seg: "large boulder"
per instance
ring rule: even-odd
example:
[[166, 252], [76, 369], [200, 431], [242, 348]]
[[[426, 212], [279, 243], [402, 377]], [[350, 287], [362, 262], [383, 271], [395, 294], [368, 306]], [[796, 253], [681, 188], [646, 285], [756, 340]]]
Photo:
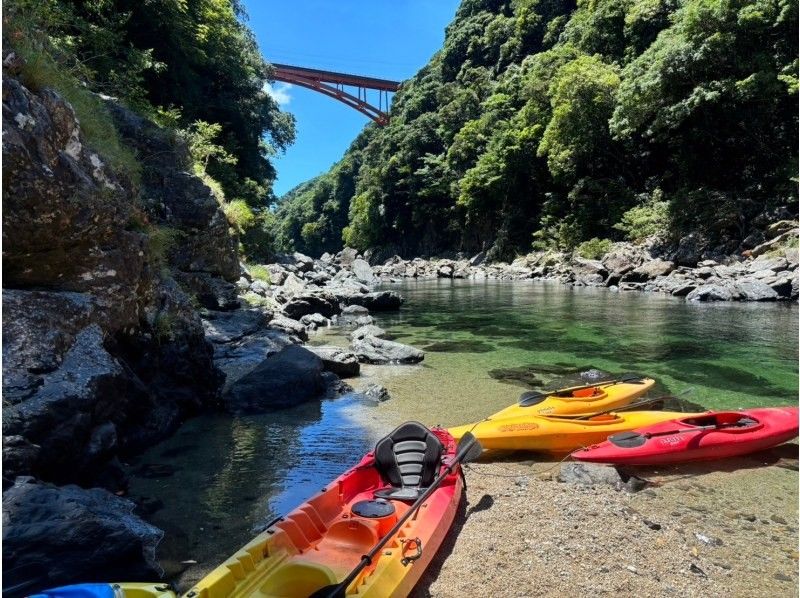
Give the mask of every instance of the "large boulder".
[[72, 485], [61, 487], [35, 482], [29, 477], [18, 477], [11, 488], [3, 493], [3, 594], [10, 596], [29, 595], [51, 587], [86, 581], [155, 581], [163, 574], [155, 558], [155, 550], [164, 533], [133, 514], [135, 504], [99, 488], [85, 489]]
[[772, 301], [777, 300], [780, 296], [778, 292], [770, 286], [758, 280], [750, 280], [746, 281], [738, 281], [735, 286], [739, 292], [741, 299], [747, 301]]
[[332, 346], [309, 346], [308, 349], [319, 357], [322, 361], [324, 368], [342, 378], [346, 378], [358, 376], [360, 372], [360, 364], [355, 354], [340, 347]]
[[296, 296], [289, 300], [283, 307], [283, 313], [290, 318], [298, 320], [306, 315], [317, 313], [328, 318], [338, 314], [341, 310], [339, 303], [333, 295], [325, 292], [316, 292], [312, 293], [306, 293]]
[[376, 280], [371, 266], [364, 259], [355, 259], [350, 266], [353, 273], [357, 279], [364, 284], [369, 285], [375, 284]]
[[270, 356], [230, 386], [222, 396], [227, 409], [235, 413], [258, 413], [293, 406], [319, 397], [325, 391], [325, 384], [322, 376], [323, 368], [322, 360], [312, 352], [300, 345], [289, 345]]
[[602, 264], [611, 275], [618, 278], [642, 264], [648, 257], [647, 252], [641, 247], [628, 243], [617, 243], [602, 257]]
[[371, 336], [377, 338], [382, 338], [386, 335], [386, 331], [378, 326], [370, 324], [369, 325], [361, 326], [351, 333], [350, 337], [352, 341], [363, 339], [364, 337]]
[[391, 311], [399, 309], [405, 300], [400, 294], [395, 291], [377, 291], [372, 293], [354, 294], [343, 298], [343, 302], [349, 305], [358, 305], [367, 308], [370, 312], [379, 311]]
[[735, 286], [727, 284], [707, 284], [697, 288], [686, 295], [686, 299], [689, 301], [703, 302], [726, 301], [736, 300], [740, 298], [741, 294]]
[[676, 248], [670, 257], [677, 265], [691, 267], [696, 266], [701, 259], [708, 246], [708, 241], [701, 233], [693, 232], [681, 238]]
[[625, 282], [645, 282], [660, 276], [668, 276], [675, 268], [675, 263], [666, 260], [656, 259], [645, 262], [631, 271], [622, 276], [621, 280]]
[[375, 364], [387, 364], [391, 363], [404, 364], [418, 363], [424, 359], [424, 352], [411, 346], [371, 336], [365, 336], [352, 342], [353, 351], [361, 362]]

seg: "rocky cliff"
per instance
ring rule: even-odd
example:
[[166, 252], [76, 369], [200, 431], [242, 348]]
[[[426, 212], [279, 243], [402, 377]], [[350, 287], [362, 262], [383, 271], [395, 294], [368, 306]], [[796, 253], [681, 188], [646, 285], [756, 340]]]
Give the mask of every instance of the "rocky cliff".
[[[218, 309], [239, 307], [232, 281], [240, 275], [235, 241], [210, 189], [192, 173], [188, 151], [174, 135], [107, 99], [122, 140], [135, 151], [142, 172], [132, 175], [114, 170], [102, 154], [87, 145], [73, 108], [52, 89], [29, 90], [18, 79], [9, 53], [3, 75], [3, 430], [4, 592], [13, 595], [84, 574], [87, 580], [104, 570], [121, 570], [152, 578], [158, 572], [153, 553], [161, 533], [131, 514], [133, 504], [93, 485], [117, 492], [125, 486], [119, 459], [165, 437], [186, 417], [216, 403], [224, 375], [214, 366], [212, 346], [205, 339], [197, 301]], [[79, 571], [50, 566], [63, 548], [77, 564], [84, 546], [100, 546]], [[72, 521], [71, 543], [43, 556], [59, 521]]]

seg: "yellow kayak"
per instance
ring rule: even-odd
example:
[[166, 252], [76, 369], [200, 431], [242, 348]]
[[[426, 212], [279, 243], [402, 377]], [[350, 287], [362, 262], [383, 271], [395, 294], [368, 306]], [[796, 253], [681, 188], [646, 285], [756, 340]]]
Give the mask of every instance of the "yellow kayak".
[[607, 410], [627, 405], [647, 393], [655, 385], [655, 380], [648, 378], [640, 378], [622, 382], [602, 382], [595, 385], [564, 389], [548, 395], [540, 395], [536, 393], [524, 393], [519, 402], [492, 415], [487, 419], [492, 419], [532, 415], [559, 414], [584, 414]]
[[610, 435], [666, 421], [689, 417], [694, 415], [680, 412], [656, 411], [632, 411], [598, 415], [587, 419], [578, 419], [572, 416], [531, 415], [490, 419], [478, 423], [450, 428], [449, 432], [457, 439], [470, 430], [486, 449], [511, 450], [526, 450], [556, 453], [565, 453], [606, 440]]

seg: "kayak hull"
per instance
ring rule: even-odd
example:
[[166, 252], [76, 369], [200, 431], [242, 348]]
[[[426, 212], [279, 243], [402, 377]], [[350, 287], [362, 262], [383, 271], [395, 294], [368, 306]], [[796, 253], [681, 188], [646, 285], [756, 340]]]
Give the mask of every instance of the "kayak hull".
[[[647, 466], [699, 461], [708, 461], [740, 456], [774, 447], [798, 436], [798, 408], [792, 407], [751, 409], [729, 412], [710, 412], [699, 418], [686, 416], [675, 421], [638, 428], [634, 431], [646, 437], [640, 446], [620, 446], [609, 440], [575, 452], [572, 456], [578, 460], [589, 462]], [[748, 421], [747, 425], [736, 425], [737, 421]], [[716, 426], [709, 429], [702, 426]]]
[[540, 402], [529, 406], [523, 406], [518, 403], [511, 405], [492, 415], [487, 419], [495, 419], [528, 415], [569, 414], [587, 414], [611, 409], [627, 405], [647, 393], [655, 385], [655, 380], [643, 377], [641, 381], [611, 384], [605, 384], [600, 383], [594, 386], [573, 391], [560, 392], [549, 396]]
[[671, 421], [688, 415], [680, 412], [654, 411], [631, 411], [596, 416], [587, 420], [556, 416], [527, 416], [487, 420], [477, 424], [450, 428], [450, 432], [457, 440], [468, 431], [472, 432], [484, 448], [500, 450], [525, 450], [561, 454], [604, 441], [610, 435], [665, 421]]

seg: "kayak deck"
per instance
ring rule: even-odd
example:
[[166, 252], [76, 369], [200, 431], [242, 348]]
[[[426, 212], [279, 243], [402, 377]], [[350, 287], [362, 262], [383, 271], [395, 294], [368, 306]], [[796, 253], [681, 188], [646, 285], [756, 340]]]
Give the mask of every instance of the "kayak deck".
[[[322, 587], [334, 585], [344, 579], [410, 508], [413, 501], [385, 499], [375, 501], [375, 492], [387, 486], [375, 466], [374, 456], [371, 452], [358, 465], [335, 480], [326, 488], [286, 516], [274, 523], [194, 586], [185, 596], [193, 598], [251, 597], [306, 597]], [[453, 521], [463, 490], [463, 483], [456, 469], [424, 502], [417, 513], [384, 545], [379, 554], [350, 586], [348, 595], [377, 596], [402, 595], [410, 591], [438, 549]], [[378, 508], [381, 516], [360, 516], [371, 508]], [[445, 454], [451, 456], [455, 444], [447, 434], [449, 441]]]

